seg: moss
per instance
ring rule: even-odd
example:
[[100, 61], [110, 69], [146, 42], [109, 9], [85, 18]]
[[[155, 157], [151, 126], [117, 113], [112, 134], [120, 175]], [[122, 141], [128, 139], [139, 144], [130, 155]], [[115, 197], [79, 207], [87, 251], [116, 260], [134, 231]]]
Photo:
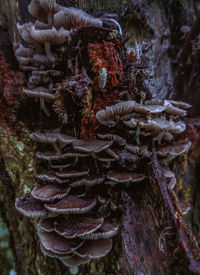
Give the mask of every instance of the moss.
[[35, 158], [34, 155], [34, 147], [32, 143], [29, 138], [29, 133], [27, 129], [23, 128], [20, 137], [15, 137], [10, 135], [5, 129], [1, 127], [0, 130], [0, 151], [3, 157], [5, 165], [6, 170], [9, 176], [11, 181], [16, 188], [17, 193], [25, 193], [29, 192], [33, 185], [34, 179]]

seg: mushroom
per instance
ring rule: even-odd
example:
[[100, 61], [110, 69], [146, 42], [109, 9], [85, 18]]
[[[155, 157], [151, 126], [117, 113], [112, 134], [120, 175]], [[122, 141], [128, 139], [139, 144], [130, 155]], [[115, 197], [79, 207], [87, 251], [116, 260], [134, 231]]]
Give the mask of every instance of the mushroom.
[[87, 140], [77, 140], [73, 142], [73, 148], [78, 151], [80, 151], [86, 153], [99, 153], [104, 150], [108, 148], [112, 145], [112, 141], [103, 140], [89, 139]]
[[67, 239], [53, 232], [47, 232], [40, 230], [39, 230], [38, 234], [41, 242], [45, 249], [46, 249], [54, 253], [64, 255], [64, 254], [68, 254], [75, 251], [77, 249], [83, 245], [84, 241], [80, 239]]
[[109, 222], [109, 220], [106, 220], [101, 227], [97, 231], [87, 234], [82, 237], [85, 239], [89, 239], [93, 240], [102, 239], [108, 239], [116, 235], [117, 235], [119, 227], [119, 226], [120, 225], [115, 222]]
[[69, 186], [65, 187], [58, 186], [54, 184], [41, 185], [37, 184], [32, 191], [31, 194], [34, 198], [39, 200], [49, 202], [49, 201], [53, 201], [57, 199], [60, 199], [64, 197], [69, 193], [70, 189], [70, 187]]
[[39, 180], [44, 181], [55, 183], [61, 184], [69, 182], [69, 179], [67, 179], [63, 180], [59, 178], [55, 175], [56, 174], [52, 172], [48, 172], [46, 173], [40, 174], [36, 176]]
[[73, 255], [73, 256], [69, 258], [64, 258], [60, 260], [64, 263], [63, 264], [69, 267], [79, 266], [79, 265], [88, 263], [88, 261], [89, 263], [91, 259], [88, 257], [80, 257], [76, 255]]
[[128, 144], [124, 147], [128, 150], [134, 154], [144, 157], [150, 157], [150, 151], [149, 151], [147, 146], [145, 145], [140, 145], [142, 146], [136, 145], [130, 145]]
[[35, 218], [39, 218], [46, 217], [48, 212], [47, 211], [44, 207], [42, 202], [41, 202], [37, 200], [31, 196], [30, 195], [26, 195], [26, 196], [20, 198], [16, 198], [15, 205], [16, 209], [24, 215], [28, 217]]
[[86, 199], [79, 198], [75, 196], [66, 196], [66, 197], [57, 202], [51, 204], [49, 203], [44, 205], [46, 209], [55, 213], [72, 214], [81, 214], [85, 213], [89, 211], [96, 206], [96, 199], [84, 200]]
[[176, 179], [175, 175], [169, 168], [169, 167], [163, 165], [162, 168], [163, 174], [167, 181], [168, 185], [171, 190], [173, 190], [176, 184]]
[[91, 26], [102, 27], [102, 22], [100, 19], [92, 17], [92, 16], [81, 10], [76, 8], [71, 7], [69, 8], [65, 8], [54, 14], [53, 21], [54, 26], [58, 29], [62, 27], [64, 27], [69, 30], [70, 29], [77, 29], [88, 25]]
[[73, 254], [72, 252], [67, 254], [60, 254], [60, 253], [58, 254], [52, 251], [45, 248], [41, 242], [40, 244], [40, 248], [43, 254], [53, 258], [57, 258], [61, 260], [63, 258], [70, 258], [74, 255]]
[[30, 136], [31, 139], [37, 142], [48, 143], [52, 144], [56, 143], [66, 145], [72, 144], [76, 139], [77, 138], [73, 137], [59, 133], [47, 132], [46, 133], [34, 132], [35, 133], [31, 133]]
[[25, 95], [26, 93], [26, 95], [31, 97], [42, 98], [50, 101], [54, 101], [56, 98], [56, 96], [54, 94], [50, 93], [48, 89], [44, 87], [38, 87], [33, 89], [23, 88], [23, 90], [22, 90]]
[[105, 135], [101, 134], [97, 134], [97, 136], [101, 139], [106, 140], [110, 140], [114, 142], [112, 143], [116, 143], [116, 144], [121, 146], [125, 146], [126, 142], [126, 140], [120, 136], [113, 134], [103, 134]]
[[37, 158], [41, 159], [42, 160], [60, 160], [69, 158], [74, 157], [87, 157], [88, 155], [89, 154], [78, 152], [80, 151], [76, 151], [72, 149], [66, 149], [63, 154], [55, 152], [44, 152], [46, 153], [38, 152], [36, 154]]
[[57, 174], [55, 175], [61, 178], [73, 178], [80, 177], [88, 175], [89, 171], [87, 170], [81, 170], [69, 169], [71, 170], [67, 169], [69, 170], [65, 170], [58, 172], [54, 173]]
[[105, 178], [106, 177], [100, 176], [86, 176], [78, 180], [74, 181], [71, 183], [70, 184], [71, 187], [85, 186], [92, 186], [97, 185], [103, 183], [103, 182]]
[[85, 257], [87, 256], [92, 259], [96, 258], [100, 258], [105, 256], [111, 251], [112, 247], [112, 239], [104, 239], [100, 240], [88, 240], [80, 247], [73, 253], [81, 257]]
[[188, 151], [192, 144], [190, 141], [184, 141], [186, 142], [174, 143], [176, 144], [162, 146], [156, 149], [156, 154], [161, 157], [171, 156], [174, 157], [178, 156]]
[[92, 233], [98, 230], [102, 225], [105, 219], [101, 218], [93, 218], [85, 216], [79, 216], [81, 217], [74, 216], [70, 216], [68, 219], [64, 219], [60, 222], [54, 222], [54, 229], [56, 233], [66, 238], [72, 239], [73, 238], [79, 238]]
[[133, 172], [129, 171], [118, 171], [110, 170], [106, 175], [107, 178], [112, 181], [119, 183], [128, 183], [139, 182], [145, 179], [145, 175], [141, 174], [137, 174]]
[[123, 123], [127, 126], [131, 128], [139, 127], [140, 128], [150, 129], [150, 130], [158, 132], [164, 132], [164, 131], [176, 134], [180, 134], [181, 133], [185, 130], [186, 126], [184, 122], [182, 121], [177, 121], [177, 122], [170, 120], [170, 121], [163, 118], [149, 118], [146, 120], [147, 119], [137, 118], [133, 118], [129, 121], [124, 121]]

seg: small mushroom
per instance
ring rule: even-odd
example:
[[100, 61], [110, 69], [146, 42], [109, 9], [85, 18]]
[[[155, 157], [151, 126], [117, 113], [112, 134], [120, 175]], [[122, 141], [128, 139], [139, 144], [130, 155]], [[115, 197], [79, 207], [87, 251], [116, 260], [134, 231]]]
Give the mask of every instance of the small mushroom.
[[88, 175], [89, 171], [87, 170], [81, 170], [69, 169], [71, 170], [67, 169], [69, 170], [64, 170], [60, 172], [56, 172], [55, 174], [57, 174], [55, 175], [61, 178], [73, 178], [80, 177]]
[[105, 178], [106, 177], [100, 176], [96, 176], [98, 177], [92, 176], [86, 176], [78, 180], [74, 181], [71, 183], [70, 184], [71, 187], [86, 186], [92, 186], [97, 185], [103, 183], [103, 182]]
[[88, 261], [89, 263], [91, 259], [88, 257], [80, 257], [76, 255], [71, 256], [73, 257], [67, 258], [66, 258], [60, 260], [64, 263], [63, 264], [69, 267], [79, 266], [79, 265], [88, 263]]
[[32, 191], [31, 194], [34, 198], [39, 200], [48, 202], [53, 201], [57, 199], [60, 199], [64, 197], [69, 193], [70, 189], [70, 187], [69, 186], [65, 187], [63, 187], [51, 184], [43, 185], [45, 186], [37, 184]]
[[92, 17], [92, 16], [81, 10], [76, 8], [70, 7], [71, 8], [66, 8], [59, 11], [58, 13], [54, 14], [53, 21], [54, 26], [58, 29], [62, 27], [64, 27], [69, 30], [70, 29], [77, 29], [88, 25], [91, 26], [102, 27], [102, 22], [100, 19]]
[[26, 196], [20, 198], [16, 198], [15, 205], [16, 209], [24, 215], [28, 217], [35, 218], [39, 218], [46, 217], [48, 212], [47, 211], [44, 207], [42, 202], [41, 202], [37, 200], [31, 196], [30, 195], [26, 195]]
[[100, 240], [88, 240], [79, 248], [74, 252], [77, 255], [81, 257], [85, 257], [87, 256], [92, 259], [104, 257], [105, 256], [111, 251], [112, 247], [112, 239], [104, 239]]
[[150, 151], [149, 151], [147, 146], [145, 145], [131, 145], [127, 144], [125, 148], [134, 154], [144, 157], [150, 157]]
[[[53, 218], [49, 218], [41, 220], [40, 224], [39, 224], [42, 231], [49, 232], [53, 232], [54, 230], [54, 225], [55, 219]], [[60, 217], [56, 218], [59, 219], [59, 218]]]
[[50, 101], [54, 101], [56, 98], [56, 96], [50, 92], [47, 88], [43, 87], [38, 87], [33, 89], [23, 88], [23, 93], [30, 97], [43, 98]]
[[40, 174], [36, 176], [39, 180], [44, 181], [55, 183], [61, 184], [69, 182], [69, 179], [67, 179], [63, 180], [59, 178], [55, 175], [56, 174], [52, 172], [48, 172], [46, 173]]
[[139, 182], [145, 179], [145, 175], [141, 174], [139, 174], [129, 171], [116, 171], [112, 170], [114, 171], [109, 171], [106, 175], [107, 178], [112, 181], [119, 183], [128, 183]]
[[31, 133], [30, 136], [31, 139], [37, 142], [48, 143], [52, 144], [56, 143], [60, 143], [66, 145], [72, 144], [76, 139], [77, 138], [66, 135], [58, 133], [46, 132], [48, 133], [33, 132], [35, 133]]
[[161, 157], [171, 156], [174, 157], [178, 156], [188, 151], [192, 144], [190, 141], [184, 141], [186, 142], [174, 143], [176, 144], [162, 146], [156, 149], [156, 154]]
[[147, 119], [137, 118], [133, 118], [129, 121], [124, 121], [124, 124], [129, 127], [132, 128], [138, 127], [141, 128], [149, 129], [153, 131], [160, 132], [164, 132], [164, 131], [176, 134], [182, 133], [185, 130], [186, 126], [184, 122], [182, 121], [177, 121], [177, 122], [170, 120], [170, 121], [163, 118], [149, 118], [146, 120]]
[[46, 153], [38, 152], [36, 154], [37, 158], [41, 159], [42, 160], [60, 160], [69, 158], [74, 157], [87, 157], [88, 155], [89, 154], [79, 152], [69, 148], [70, 149], [66, 149], [63, 154], [56, 152], [44, 152]]
[[176, 116], [176, 115], [181, 117], [186, 116], [187, 113], [188, 112], [180, 108], [178, 108], [172, 104], [171, 103], [169, 100], [165, 100], [164, 103], [164, 104], [166, 107], [165, 112], [172, 115]]
[[116, 144], [121, 146], [125, 146], [126, 142], [126, 140], [120, 136], [112, 134], [103, 134], [105, 135], [101, 134], [97, 134], [97, 136], [101, 139], [106, 140], [110, 140], [114, 142], [112, 143], [116, 143]]
[[57, 254], [68, 254], [72, 252], [77, 249], [83, 245], [84, 241], [80, 239], [67, 239], [53, 232], [47, 232], [40, 230], [38, 234], [41, 242], [45, 249], [46, 249]]
[[85, 213], [89, 211], [96, 206], [96, 200], [94, 199], [87, 200], [73, 196], [66, 196], [66, 197], [62, 199], [58, 202], [50, 204], [51, 203], [47, 204], [47, 203], [44, 205], [46, 209], [55, 213], [72, 214], [81, 214]]
[[163, 174], [167, 181], [168, 185], [171, 190], [173, 190], [176, 184], [176, 179], [175, 175], [169, 168], [169, 167], [163, 165], [162, 168]]
[[112, 141], [103, 140], [89, 139], [87, 140], [77, 140], [73, 142], [73, 148], [78, 151], [86, 153], [99, 153], [104, 150], [108, 148], [112, 145]]
[[92, 233], [84, 235], [83, 238], [86, 239], [96, 240], [99, 239], [108, 239], [117, 235], [119, 227], [119, 226], [120, 225], [115, 222], [110, 222], [107, 220], [108, 221], [104, 221], [103, 225], [96, 231]]
[[58, 254], [52, 251], [45, 248], [41, 242], [40, 244], [40, 248], [43, 254], [53, 258], [58, 258], [60, 259], [65, 258], [65, 259], [70, 258], [74, 255], [73, 254], [72, 252], [67, 254], [60, 254], [60, 253]]
[[97, 219], [98, 218], [94, 218], [83, 216], [78, 217], [76, 216], [71, 216], [67, 219], [64, 219], [60, 222], [54, 222], [54, 226], [56, 233], [64, 237], [69, 239], [82, 237], [88, 234], [90, 234], [98, 230], [102, 225], [105, 219], [101, 218]]

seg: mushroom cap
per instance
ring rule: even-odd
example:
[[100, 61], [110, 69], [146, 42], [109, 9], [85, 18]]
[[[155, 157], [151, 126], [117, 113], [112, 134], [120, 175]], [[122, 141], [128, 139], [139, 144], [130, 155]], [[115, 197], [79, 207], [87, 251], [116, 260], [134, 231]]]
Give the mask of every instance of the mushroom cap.
[[58, 259], [63, 258], [67, 259], [65, 258], [71, 258], [73, 255], [73, 253], [65, 254], [59, 254], [55, 253], [52, 251], [45, 248], [41, 242], [40, 244], [40, 248], [43, 254], [53, 258], [60, 258]]
[[113, 134], [97, 134], [97, 136], [101, 139], [106, 140], [110, 140], [114, 142], [112, 143], [115, 143], [121, 146], [125, 146], [126, 142], [126, 140], [120, 136]]
[[173, 172], [169, 169], [170, 168], [166, 166], [162, 166], [162, 169], [164, 177], [165, 177], [170, 188], [171, 189], [173, 190], [176, 184], [176, 178], [174, 172]]
[[46, 43], [50, 43], [55, 45], [59, 45], [64, 43], [65, 41], [69, 41], [70, 39], [70, 32], [62, 28], [58, 30], [57, 30], [53, 27], [50, 29], [40, 30], [36, 29], [34, 25], [30, 27], [30, 35], [33, 40], [38, 43], [42, 44]]
[[69, 180], [67, 179], [63, 180], [59, 178], [52, 172], [46, 172], [48, 173], [40, 174], [36, 176], [39, 180], [44, 181], [55, 183], [56, 183], [60, 184], [69, 182]]
[[131, 145], [127, 144], [125, 148], [134, 154], [139, 155], [143, 157], [150, 157], [150, 151], [149, 151], [147, 146], [145, 145]]
[[90, 262], [91, 259], [88, 257], [80, 257], [76, 255], [73, 255], [73, 256], [69, 258], [65, 258], [61, 259], [61, 260], [65, 266], [69, 266], [67, 267], [74, 266], [78, 266], [82, 264], [86, 264], [86, 263]]
[[79, 247], [83, 245], [83, 240], [79, 239], [67, 239], [53, 232], [47, 232], [40, 230], [38, 234], [41, 242], [44, 247], [44, 248], [57, 254], [68, 254], [79, 248]]
[[162, 146], [156, 149], [156, 153], [157, 155], [162, 157], [171, 156], [178, 156], [184, 153], [189, 150], [190, 146], [191, 148], [192, 142], [190, 141], [184, 141], [186, 142], [177, 143], [170, 145], [168, 145]]
[[16, 57], [28, 57], [26, 58], [30, 57], [29, 58], [33, 56], [33, 50], [34, 49], [25, 47], [20, 43], [14, 43], [14, 49]]
[[132, 100], [128, 100], [130, 101], [121, 102], [114, 105], [108, 106], [105, 110], [101, 110], [95, 114], [98, 121], [102, 124], [109, 126], [109, 125], [112, 126], [116, 124], [120, 119], [120, 117], [122, 117], [133, 112], [137, 113], [146, 114], [150, 113], [154, 114], [163, 112], [166, 108], [166, 106], [154, 105], [146, 105], [137, 103]]
[[23, 88], [23, 93], [27, 95], [27, 96], [39, 98], [43, 98], [47, 100], [54, 101], [56, 98], [56, 96], [50, 92], [47, 88], [43, 87], [38, 87], [33, 89]]
[[119, 227], [119, 226], [120, 225], [115, 222], [111, 222], [107, 220], [105, 220], [102, 226], [96, 231], [92, 233], [88, 234], [82, 237], [85, 239], [97, 240], [98, 239], [108, 239], [116, 235], [117, 235]]
[[78, 140], [73, 142], [73, 147], [75, 150], [87, 153], [98, 153], [108, 148], [112, 145], [112, 141], [102, 140], [93, 139], [90, 139], [86, 140]]
[[35, 218], [39, 218], [46, 217], [48, 212], [47, 211], [44, 207], [42, 202], [41, 202], [37, 200], [31, 196], [30, 195], [26, 195], [26, 196], [20, 198], [16, 198], [15, 203], [15, 205], [16, 209], [24, 215], [28, 217]]
[[55, 173], [58, 177], [63, 178], [72, 178], [81, 177], [87, 175], [88, 175], [89, 171], [87, 170], [82, 170], [68, 169], [69, 170], [65, 170], [58, 172]]
[[70, 184], [71, 187], [76, 187], [85, 185], [86, 186], [90, 186], [97, 185], [103, 183], [103, 182], [105, 178], [106, 177], [101, 176], [100, 178], [100, 176], [98, 177], [86, 176], [76, 181], [74, 181], [71, 183]]
[[82, 153], [78, 151], [68, 148], [67, 149], [63, 151], [65, 152], [63, 154], [56, 152], [44, 152], [46, 153], [38, 152], [36, 154], [37, 158], [44, 160], [59, 160], [66, 159], [72, 157], [86, 157], [89, 155], [85, 153]]
[[28, 6], [28, 10], [31, 15], [35, 18], [39, 19], [43, 21], [47, 21], [46, 20], [48, 13], [53, 13], [53, 14], [59, 11], [62, 7], [56, 3], [56, 0], [32, 0], [30, 4]]
[[163, 118], [149, 118], [146, 120], [147, 119], [137, 118], [133, 118], [129, 121], [123, 121], [123, 123], [127, 126], [131, 128], [135, 128], [136, 127], [148, 129], [159, 132], [160, 131], [164, 131], [176, 134], [182, 133], [186, 128], [186, 126], [184, 122], [182, 121], [176, 121], [178, 122], [172, 121], [170, 119], [170, 121]]
[[129, 171], [120, 171], [110, 170], [106, 175], [107, 178], [112, 181], [119, 183], [127, 183], [138, 182], [144, 180], [145, 176], [146, 175], [141, 174], [137, 174], [133, 172]]
[[33, 27], [33, 23], [31, 22], [27, 23], [24, 23], [26, 24], [20, 25], [21, 24], [17, 23], [17, 28], [21, 36], [24, 41], [30, 44], [35, 44], [36, 42], [33, 38], [30, 33], [31, 28]]
[[88, 240], [79, 248], [74, 252], [77, 255], [81, 257], [85, 257], [88, 256], [88, 257], [93, 259], [96, 258], [104, 257], [105, 256], [111, 251], [112, 247], [112, 239], [104, 239], [100, 240]]
[[74, 216], [70, 216], [67, 220], [64, 219], [60, 222], [54, 222], [54, 228], [57, 234], [61, 235], [66, 238], [75, 238], [82, 237], [88, 234], [90, 234], [99, 229], [102, 225], [104, 221], [104, 219], [102, 218], [96, 219], [98, 218], [93, 218], [85, 216], [78, 216], [80, 217]]
[[188, 112], [184, 110], [175, 106], [172, 104], [171, 103], [169, 100], [165, 100], [164, 103], [164, 104], [166, 107], [165, 112], [172, 115], [176, 115], [181, 116], [181, 117], [186, 116], [187, 113]]
[[31, 139], [37, 142], [47, 143], [51, 143], [51, 144], [55, 143], [59, 143], [66, 144], [66, 145], [70, 144], [74, 141], [77, 140], [75, 139], [77, 138], [66, 135], [58, 133], [46, 132], [48, 133], [33, 132], [35, 133], [31, 133], [30, 136]]
[[[41, 230], [47, 232], [53, 232], [54, 230], [54, 225], [55, 219], [53, 218], [49, 218], [41, 220], [39, 225], [40, 225]], [[59, 217], [56, 218], [59, 219]]]
[[53, 184], [41, 185], [37, 184], [32, 191], [31, 194], [34, 198], [42, 201], [46, 201], [47, 202], [57, 200], [55, 199], [60, 199], [64, 197], [69, 193], [70, 189], [70, 187], [69, 186], [65, 187], [54, 185]]
[[91, 26], [102, 27], [103, 23], [102, 22], [99, 18], [95, 18], [85, 12], [81, 10], [76, 8], [70, 7], [71, 8], [66, 8], [61, 10], [55, 14], [54, 15], [53, 20], [54, 26], [58, 29], [62, 27], [63, 27], [69, 30], [70, 29], [75, 29], [83, 27], [89, 25]]
[[169, 102], [173, 105], [179, 108], [186, 109], [188, 109], [192, 107], [192, 105], [188, 103], [180, 101], [170, 100], [167, 101]]
[[62, 199], [58, 202], [45, 204], [45, 208], [52, 212], [58, 213], [71, 214], [81, 214], [85, 213], [89, 211], [96, 206], [96, 199], [91, 200], [93, 199], [87, 200], [83, 199], [76, 196], [69, 195]]

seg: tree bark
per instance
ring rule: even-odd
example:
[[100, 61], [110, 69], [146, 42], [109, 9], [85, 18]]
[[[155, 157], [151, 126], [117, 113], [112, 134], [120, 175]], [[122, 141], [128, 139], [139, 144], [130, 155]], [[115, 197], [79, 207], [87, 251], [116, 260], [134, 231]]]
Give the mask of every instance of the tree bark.
[[[148, 175], [151, 180], [149, 184], [136, 186], [129, 193], [124, 189], [121, 199], [124, 213], [120, 234], [115, 238], [113, 251], [104, 258], [92, 261], [88, 264], [80, 267], [78, 274], [93, 274], [97, 275], [110, 274], [136, 275], [143, 274], [147, 275], [168, 274], [200, 274], [200, 257], [197, 245], [192, 235], [189, 227], [185, 223], [179, 203], [175, 193], [169, 190], [161, 174], [159, 164], [154, 153]], [[75, 1], [60, 1], [58, 3], [69, 6], [74, 6], [95, 14], [101, 14], [105, 12], [116, 12], [119, 16], [119, 20], [123, 30], [129, 38], [126, 46], [134, 48], [142, 57], [141, 62], [145, 68], [146, 78], [141, 80], [135, 77], [136, 92], [141, 93], [142, 90], [156, 98], [161, 99], [177, 97], [187, 101], [187, 97], [181, 94], [180, 86], [182, 71], [187, 69], [185, 64], [191, 49], [191, 41], [198, 32], [195, 25], [197, 9], [194, 1], [174, 0], [165, 2], [157, 0], [151, 1], [143, 0], [121, 1], [96, 0], [90, 1], [79, 0]], [[37, 235], [36, 223], [18, 213], [14, 207], [15, 198], [29, 192], [34, 185], [36, 171], [38, 167], [35, 157], [36, 149], [34, 144], [30, 141], [29, 134], [34, 128], [37, 120], [41, 120], [39, 127], [44, 128], [47, 122], [41, 114], [37, 104], [32, 106], [38, 111], [37, 118], [32, 116], [37, 112], [23, 108], [25, 104], [22, 97], [22, 106], [15, 112], [15, 120], [12, 122], [1, 113], [0, 118], [0, 253], [0, 274], [7, 275], [12, 270], [21, 275], [34, 274], [44, 275], [49, 274], [70, 274], [68, 269], [58, 260], [44, 256], [41, 252]], [[31, 19], [27, 11], [28, 1], [8, 1], [0, 0], [1, 7], [4, 13], [0, 12], [1, 21], [7, 21], [12, 42], [19, 39], [16, 29], [16, 22], [27, 22]], [[187, 160], [180, 159], [172, 164], [179, 167], [179, 180], [176, 189], [177, 193], [183, 192], [184, 188], [181, 185], [187, 165]], [[8, 62], [12, 63], [2, 41], [4, 41], [0, 34], [0, 48]], [[192, 28], [185, 40], [186, 34], [180, 30], [183, 25], [187, 25]], [[13, 108], [2, 99], [2, 106], [6, 106], [2, 113]], [[181, 60], [182, 67], [175, 63], [175, 59]], [[198, 141], [195, 148], [199, 148]], [[182, 50], [183, 40], [185, 44]], [[188, 88], [184, 88], [188, 94]], [[0, 98], [3, 96], [0, 90]], [[185, 166], [181, 169], [183, 162]]]

